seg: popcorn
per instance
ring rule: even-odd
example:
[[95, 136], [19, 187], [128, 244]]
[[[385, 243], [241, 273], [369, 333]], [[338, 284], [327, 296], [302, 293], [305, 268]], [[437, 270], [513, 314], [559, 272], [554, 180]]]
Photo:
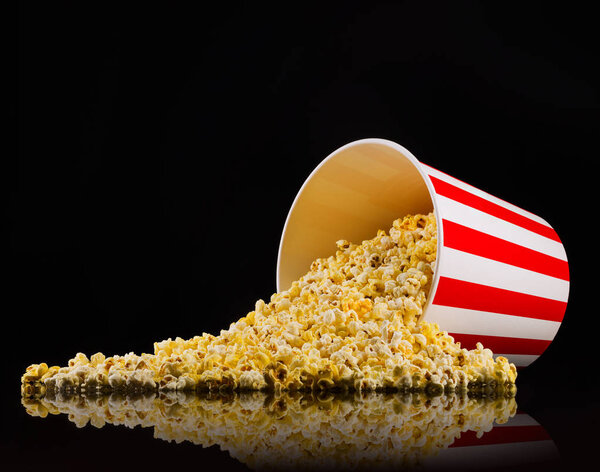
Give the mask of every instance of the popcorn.
[[63, 367], [35, 364], [28, 367], [22, 378], [22, 393], [26, 396], [39, 395], [48, 390], [97, 392], [106, 391], [270, 390], [276, 392], [302, 390], [407, 390], [439, 393], [470, 389], [513, 389], [517, 369], [503, 357], [494, 360], [492, 352], [478, 343], [476, 349], [468, 351], [435, 324], [421, 320], [433, 277], [437, 248], [437, 229], [434, 214], [405, 216], [394, 221], [388, 235], [380, 229], [374, 238], [357, 245], [343, 240], [337, 242], [337, 252], [330, 257], [314, 260], [309, 271], [286, 290], [272, 295], [269, 302], [257, 300], [255, 309], [216, 336], [205, 333], [187, 340], [178, 337], [154, 343], [154, 354], [105, 357], [101, 352], [89, 357], [80, 352]]

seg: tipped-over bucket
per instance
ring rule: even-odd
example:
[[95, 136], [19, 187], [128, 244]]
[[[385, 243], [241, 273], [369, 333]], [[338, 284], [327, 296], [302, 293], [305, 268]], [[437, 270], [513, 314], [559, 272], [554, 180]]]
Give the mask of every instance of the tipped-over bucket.
[[277, 269], [277, 291], [284, 290], [307, 271], [314, 259], [335, 254], [337, 240], [344, 239], [357, 243], [375, 236], [377, 229], [388, 230], [394, 220], [409, 214], [435, 212], [438, 229], [438, 247], [434, 278], [422, 319], [436, 323], [469, 350], [479, 341], [497, 354], [505, 356], [518, 367], [527, 366], [541, 355], [556, 335], [566, 310], [569, 288], [569, 273], [566, 252], [557, 234], [545, 220], [420, 162], [405, 148], [392, 141], [372, 138], [356, 141], [339, 148], [320, 163], [305, 181], [290, 209], [281, 238]]

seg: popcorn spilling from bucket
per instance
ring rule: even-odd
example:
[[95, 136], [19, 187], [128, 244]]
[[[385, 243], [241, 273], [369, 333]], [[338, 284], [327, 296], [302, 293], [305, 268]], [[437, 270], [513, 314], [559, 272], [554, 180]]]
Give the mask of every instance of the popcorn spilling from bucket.
[[38, 396], [50, 391], [68, 392], [219, 391], [251, 391], [258, 390], [280, 392], [340, 390], [345, 391], [377, 391], [381, 390], [423, 392], [433, 395], [470, 390], [512, 394], [517, 373], [515, 366], [502, 356], [496, 357], [479, 342], [473, 350], [465, 349], [437, 325], [420, 319], [427, 300], [435, 267], [437, 251], [437, 228], [434, 213], [411, 215], [395, 220], [388, 232], [379, 230], [374, 238], [357, 244], [342, 240], [337, 242], [337, 252], [330, 257], [315, 260], [307, 273], [291, 284], [289, 289], [273, 295], [268, 303], [256, 301], [255, 309], [216, 336], [205, 333], [187, 340], [176, 338], [154, 343], [154, 354], [130, 354], [107, 357], [100, 352], [88, 357], [80, 352], [63, 367], [38, 364], [30, 365], [23, 376], [21, 389], [24, 396]]

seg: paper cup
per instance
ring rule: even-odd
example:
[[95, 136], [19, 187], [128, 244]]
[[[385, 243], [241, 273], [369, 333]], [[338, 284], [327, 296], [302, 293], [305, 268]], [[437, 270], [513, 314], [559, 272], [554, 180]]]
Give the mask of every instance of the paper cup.
[[336, 150], [318, 165], [303, 184], [290, 209], [280, 242], [277, 270], [277, 291], [285, 290], [308, 270], [312, 261], [335, 253], [337, 240], [344, 239], [357, 243], [373, 237], [378, 229], [388, 230], [394, 220], [409, 214], [435, 212], [438, 230], [437, 258], [433, 280], [423, 319], [437, 323], [465, 347], [472, 350], [479, 341], [496, 354], [505, 356], [518, 367], [525, 367], [538, 358], [549, 345], [560, 327], [566, 308], [569, 289], [569, 271], [565, 250], [557, 234], [545, 220], [418, 161], [408, 150], [392, 141], [372, 138], [352, 142]]

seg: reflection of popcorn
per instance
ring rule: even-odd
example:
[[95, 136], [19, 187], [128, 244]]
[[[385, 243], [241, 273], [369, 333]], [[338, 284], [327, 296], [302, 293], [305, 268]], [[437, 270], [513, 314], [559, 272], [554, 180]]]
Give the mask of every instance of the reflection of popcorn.
[[217, 395], [201, 396], [179, 392], [158, 395], [154, 393], [129, 397], [116, 395], [93, 397], [53, 395], [40, 399], [22, 399], [23, 404], [30, 415], [44, 417], [48, 414], [65, 414], [80, 428], [88, 423], [100, 428], [106, 424], [148, 427], [154, 427], [154, 438], [177, 442], [188, 441], [206, 448], [216, 444], [235, 458], [255, 469], [278, 469], [283, 466], [295, 469], [376, 466], [395, 467], [413, 465], [449, 446], [465, 431], [474, 430], [479, 436], [492, 429], [494, 423], [504, 423], [517, 412], [514, 397], [473, 398], [455, 395], [432, 397], [421, 395], [384, 395], [380, 394], [335, 396], [292, 395], [270, 396], [263, 393], [253, 392], [223, 396]]
[[432, 389], [438, 391], [469, 387], [503, 388], [514, 383], [517, 369], [503, 357], [494, 360], [491, 351], [480, 344], [472, 351], [464, 349], [435, 324], [419, 321], [430, 289], [437, 251], [437, 231], [435, 217], [431, 214], [410, 216], [394, 221], [388, 236], [381, 229], [375, 238], [358, 245], [341, 240], [337, 242], [338, 250], [334, 256], [314, 261], [309, 271], [287, 290], [273, 295], [269, 303], [259, 300], [252, 311], [216, 336], [205, 333], [187, 340], [177, 338], [155, 343], [153, 355], [147, 354], [106, 357], [99, 352], [89, 359], [79, 352], [66, 368], [48, 367], [44, 364], [30, 366], [22, 378], [22, 390], [25, 395], [40, 393], [43, 389], [114, 390], [176, 390], [207, 389], [211, 390], [262, 389], [285, 391], [338, 388], [351, 390], [392, 389]]

